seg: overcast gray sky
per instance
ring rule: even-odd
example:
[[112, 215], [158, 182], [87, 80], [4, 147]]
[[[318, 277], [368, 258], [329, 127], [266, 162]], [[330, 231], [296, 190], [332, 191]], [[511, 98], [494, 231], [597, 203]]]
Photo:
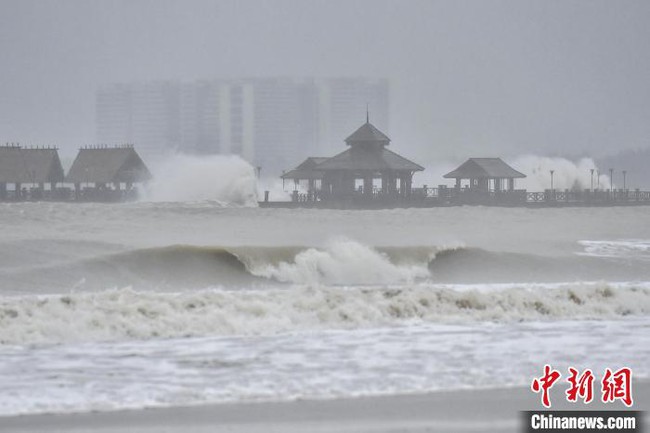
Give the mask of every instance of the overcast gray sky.
[[601, 155], [622, 149], [650, 146], [650, 1], [493, 1], [487, 0], [465, 1], [328, 1], [87, 0], [0, 0], [0, 140], [36, 144], [54, 144], [71, 149], [94, 141], [94, 93], [97, 85], [108, 82], [156, 79], [186, 79], [241, 76], [385, 76], [391, 79], [392, 101], [390, 134], [397, 149], [406, 149], [428, 160], [438, 156], [475, 156], [567, 153]]

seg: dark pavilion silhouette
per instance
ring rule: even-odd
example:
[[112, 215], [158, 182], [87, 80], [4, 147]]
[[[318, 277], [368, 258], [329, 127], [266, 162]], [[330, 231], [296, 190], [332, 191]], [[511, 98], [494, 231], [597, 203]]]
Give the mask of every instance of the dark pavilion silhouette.
[[348, 149], [332, 157], [309, 157], [295, 168], [282, 175], [282, 180], [293, 180], [295, 184], [294, 199], [298, 196], [298, 186], [301, 181], [307, 181], [307, 193], [303, 201], [319, 201], [342, 204], [356, 202], [390, 203], [406, 200], [412, 195], [412, 177], [415, 172], [425, 170], [422, 166], [388, 149], [391, 139], [370, 123], [368, 112], [366, 122], [344, 140]]

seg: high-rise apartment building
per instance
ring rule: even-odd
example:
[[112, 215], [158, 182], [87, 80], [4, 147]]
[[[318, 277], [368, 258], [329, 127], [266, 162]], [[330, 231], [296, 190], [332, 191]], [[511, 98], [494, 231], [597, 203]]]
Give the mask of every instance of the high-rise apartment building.
[[172, 151], [200, 154], [239, 154], [254, 165], [261, 167], [268, 173], [279, 173], [304, 157], [329, 154], [341, 147], [343, 141], [365, 117], [367, 104], [370, 109], [373, 123], [388, 131], [389, 92], [387, 79], [349, 78], [314, 79], [310, 78], [252, 78], [246, 79], [203, 80], [192, 82], [165, 82], [114, 84], [104, 87], [97, 92], [97, 138], [100, 143], [134, 143], [146, 158], [151, 159]]
[[180, 84], [172, 81], [162, 81], [160, 82], [151, 82], [120, 84], [113, 84], [100, 88], [96, 94], [96, 127], [98, 143], [114, 144], [137, 143], [138, 151], [145, 155], [158, 154], [176, 149], [180, 143]]

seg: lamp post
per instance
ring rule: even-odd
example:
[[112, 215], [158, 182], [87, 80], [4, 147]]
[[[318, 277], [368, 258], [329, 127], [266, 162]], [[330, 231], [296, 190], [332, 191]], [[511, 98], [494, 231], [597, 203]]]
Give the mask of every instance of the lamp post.
[[600, 172], [601, 171], [597, 170], [597, 189], [600, 189]]
[[614, 172], [613, 168], [611, 168], [609, 169], [610, 175], [610, 191], [614, 192], [613, 191], [613, 170]]
[[551, 184], [551, 196], [553, 201], [555, 200], [555, 196], [554, 192], [553, 181], [554, 170], [550, 170]]
[[624, 170], [622, 171], [623, 175], [623, 189], [625, 192], [626, 188], [626, 178], [627, 170]]
[[553, 187], [553, 182], [554, 170], [550, 170], [551, 184], [551, 190], [552, 192], [554, 188]]
[[593, 176], [594, 178], [594, 173], [595, 169], [591, 168], [593, 169], [590, 169], [591, 179], [591, 191], [593, 194], [594, 186], [594, 181]]

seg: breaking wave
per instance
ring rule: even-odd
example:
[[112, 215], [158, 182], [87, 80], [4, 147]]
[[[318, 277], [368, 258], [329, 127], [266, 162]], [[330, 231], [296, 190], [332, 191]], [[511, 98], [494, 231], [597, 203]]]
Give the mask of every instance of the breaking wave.
[[102, 341], [223, 335], [258, 335], [326, 329], [344, 329], [422, 323], [452, 323], [472, 321], [519, 321], [563, 318], [578, 319], [612, 318], [650, 313], [650, 284], [571, 283], [558, 285], [450, 286], [426, 284], [406, 287], [318, 287], [302, 286], [261, 290], [205, 290], [180, 293], [140, 292], [129, 289], [110, 290], [96, 293], [0, 298], [0, 343], [5, 344], [32, 344], [89, 341]]
[[[542, 191], [550, 188], [550, 170], [554, 170], [554, 183], [553, 187], [560, 190], [568, 189], [583, 190], [591, 187], [591, 169], [597, 170], [598, 168], [595, 163], [591, 158], [583, 158], [576, 162], [564, 158], [558, 157], [553, 158], [534, 155], [523, 155], [516, 158], [512, 161], [513, 167], [527, 175], [526, 178], [518, 180], [518, 187], [524, 188], [530, 191]], [[603, 173], [594, 177], [594, 188], [607, 189], [611, 187], [609, 176], [605, 175], [604, 170]]]
[[[71, 290], [98, 291], [129, 286], [136, 290], [175, 291], [215, 287], [247, 289], [292, 284], [319, 286], [413, 285], [425, 282], [436, 283], [541, 283], [575, 281], [650, 281], [650, 269], [647, 265], [647, 253], [634, 255], [590, 254], [554, 257], [517, 253], [497, 252], [459, 246], [421, 247], [373, 247], [348, 239], [336, 239], [320, 247], [285, 246], [279, 247], [220, 247], [181, 245], [121, 251], [112, 253], [46, 263], [30, 260], [8, 263], [6, 267], [0, 267], [0, 290], [5, 293], [59, 293]], [[100, 246], [86, 245], [84, 251], [91, 251]], [[27, 244], [25, 254], [32, 252], [35, 246]], [[21, 245], [13, 245], [14, 254], [19, 254]], [[586, 249], [600, 247], [604, 245], [596, 242]], [[64, 246], [58, 246], [57, 252], [65, 251]], [[613, 247], [607, 243], [608, 252]]]
[[144, 201], [167, 202], [184, 202], [207, 201], [219, 203], [224, 206], [243, 206], [252, 207], [257, 206], [256, 181], [254, 169], [250, 164], [238, 156], [228, 155], [206, 155], [200, 156], [177, 154], [166, 158], [152, 166], [153, 178], [143, 193]]
[[324, 248], [310, 248], [298, 251], [291, 260], [271, 261], [266, 257], [262, 260], [249, 253], [240, 255], [253, 275], [290, 283], [311, 284], [357, 285], [411, 283], [429, 278], [430, 274], [428, 267], [429, 261], [435, 257], [436, 249], [415, 247], [396, 249], [389, 248], [384, 251], [367, 246], [351, 240], [342, 239], [328, 243]]
[[13, 267], [5, 270], [0, 268], [0, 286], [5, 292], [38, 291], [40, 287], [47, 287], [41, 293], [73, 289], [96, 290], [129, 286], [138, 289], [151, 289], [172, 290], [213, 287], [255, 287], [261, 285], [290, 283], [303, 284], [356, 285], [410, 283], [427, 279], [430, 275], [427, 265], [439, 249], [430, 247], [374, 248], [350, 240], [340, 239], [329, 243], [321, 248], [297, 247], [220, 247], [180, 245], [126, 251], [55, 264]]

